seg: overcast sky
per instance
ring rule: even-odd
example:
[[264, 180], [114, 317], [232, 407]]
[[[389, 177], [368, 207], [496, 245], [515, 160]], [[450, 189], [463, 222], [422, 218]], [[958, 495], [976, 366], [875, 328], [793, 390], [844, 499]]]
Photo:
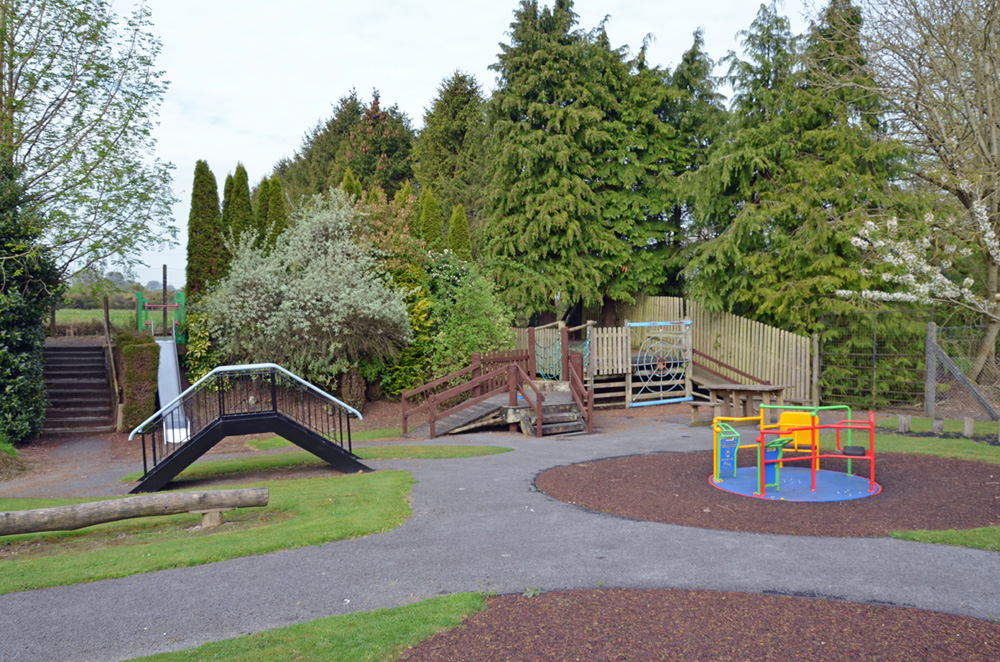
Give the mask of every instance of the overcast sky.
[[[139, 281], [161, 280], [163, 263], [168, 266], [168, 281], [175, 286], [183, 285], [190, 192], [195, 161], [207, 160], [220, 186], [241, 160], [253, 186], [282, 158], [294, 155], [306, 131], [331, 115], [335, 102], [354, 87], [365, 102], [377, 88], [384, 107], [396, 103], [417, 130], [442, 81], [458, 69], [475, 76], [487, 95], [495, 87], [495, 74], [487, 68], [496, 61], [500, 42], [505, 43], [517, 0], [463, 1], [378, 0], [374, 2], [334, 0], [146, 0], [163, 49], [158, 63], [170, 84], [160, 116], [157, 151], [160, 159], [174, 164], [175, 223], [179, 229], [180, 245], [167, 252], [142, 254], [148, 268], [138, 270]], [[717, 60], [739, 47], [736, 32], [748, 28], [761, 4], [751, 0], [575, 0], [580, 28], [592, 29], [607, 15], [607, 30], [613, 46], [627, 45], [634, 54], [648, 33], [655, 38], [648, 53], [650, 62], [672, 68], [691, 44], [693, 31], [703, 27], [708, 55]], [[797, 34], [805, 30], [807, 0], [778, 0]], [[114, 0], [119, 13], [128, 11], [134, 0]]]

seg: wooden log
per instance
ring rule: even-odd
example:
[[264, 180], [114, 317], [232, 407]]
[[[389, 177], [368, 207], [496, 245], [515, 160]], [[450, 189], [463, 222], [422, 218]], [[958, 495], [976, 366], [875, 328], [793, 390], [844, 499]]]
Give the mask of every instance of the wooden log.
[[169, 493], [137, 496], [114, 500], [84, 503], [67, 506], [21, 511], [0, 512], [0, 536], [35, 532], [72, 530], [107, 522], [140, 517], [157, 516], [208, 510], [266, 506], [269, 498], [268, 488], [243, 489]]

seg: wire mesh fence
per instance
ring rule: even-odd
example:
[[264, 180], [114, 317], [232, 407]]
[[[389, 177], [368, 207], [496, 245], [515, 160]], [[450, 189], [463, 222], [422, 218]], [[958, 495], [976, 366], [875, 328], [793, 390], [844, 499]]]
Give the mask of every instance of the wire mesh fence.
[[997, 358], [999, 324], [983, 326], [932, 327], [931, 335], [938, 350], [928, 354], [931, 368], [927, 373], [928, 399], [927, 413], [935, 418], [952, 419], [972, 418], [977, 421], [995, 420], [1000, 413], [1000, 363]]
[[822, 404], [844, 404], [872, 409], [922, 412], [924, 404], [927, 324], [934, 321], [932, 311], [882, 311], [878, 312], [822, 316], [820, 387]]

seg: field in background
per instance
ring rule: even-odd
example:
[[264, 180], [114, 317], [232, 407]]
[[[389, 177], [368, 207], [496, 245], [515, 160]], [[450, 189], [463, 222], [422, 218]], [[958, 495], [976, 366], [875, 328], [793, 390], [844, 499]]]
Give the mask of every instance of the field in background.
[[[66, 323], [76, 323], [90, 321], [100, 321], [104, 312], [100, 309], [76, 309], [66, 308], [56, 310], [56, 320], [57, 324]], [[134, 318], [135, 314], [134, 310], [113, 309], [109, 311], [109, 316], [112, 324], [120, 328], [124, 328], [129, 321], [130, 318]]]

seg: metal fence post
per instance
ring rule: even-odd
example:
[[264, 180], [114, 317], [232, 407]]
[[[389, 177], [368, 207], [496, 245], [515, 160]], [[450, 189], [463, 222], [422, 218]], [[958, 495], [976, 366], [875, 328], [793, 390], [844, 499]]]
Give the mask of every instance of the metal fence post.
[[932, 321], [927, 323], [926, 329], [925, 352], [925, 378], [924, 401], [924, 411], [926, 416], [933, 419], [935, 415], [937, 384], [936, 385], [937, 362], [934, 350], [936, 342], [937, 328], [935, 322]]

